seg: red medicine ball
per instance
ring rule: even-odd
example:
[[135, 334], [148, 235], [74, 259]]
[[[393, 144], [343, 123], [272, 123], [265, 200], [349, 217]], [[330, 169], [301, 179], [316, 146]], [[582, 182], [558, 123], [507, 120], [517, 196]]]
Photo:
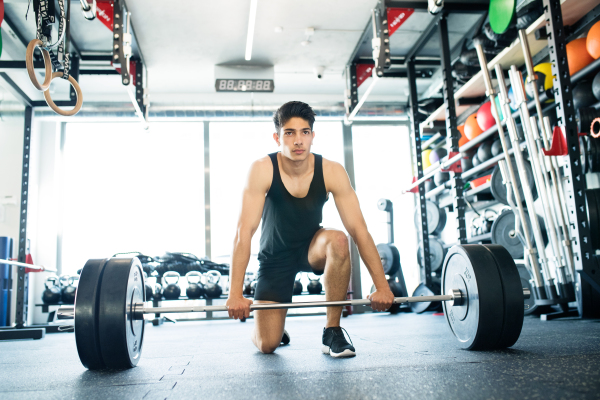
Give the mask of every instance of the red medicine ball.
[[491, 102], [488, 101], [482, 105], [479, 109], [477, 113], [476, 119], [478, 124], [482, 131], [486, 131], [495, 125], [495, 120], [493, 117], [491, 110]]

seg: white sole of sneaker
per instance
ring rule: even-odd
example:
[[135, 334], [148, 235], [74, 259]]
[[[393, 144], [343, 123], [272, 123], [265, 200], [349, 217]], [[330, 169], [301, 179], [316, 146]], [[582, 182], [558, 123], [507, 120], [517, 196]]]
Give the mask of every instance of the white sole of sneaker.
[[329, 346], [322, 346], [322, 353], [327, 354], [335, 358], [340, 358], [353, 357], [357, 354], [349, 349], [344, 350], [343, 352], [339, 353], [332, 352]]

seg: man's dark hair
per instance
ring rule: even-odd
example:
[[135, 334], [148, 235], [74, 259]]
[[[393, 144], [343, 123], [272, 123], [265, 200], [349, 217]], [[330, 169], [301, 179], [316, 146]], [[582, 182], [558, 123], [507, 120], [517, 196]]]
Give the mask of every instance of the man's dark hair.
[[316, 115], [313, 110], [308, 104], [298, 101], [290, 101], [281, 106], [274, 114], [273, 119], [276, 131], [279, 134], [282, 127], [293, 117], [298, 117], [307, 121], [312, 131]]

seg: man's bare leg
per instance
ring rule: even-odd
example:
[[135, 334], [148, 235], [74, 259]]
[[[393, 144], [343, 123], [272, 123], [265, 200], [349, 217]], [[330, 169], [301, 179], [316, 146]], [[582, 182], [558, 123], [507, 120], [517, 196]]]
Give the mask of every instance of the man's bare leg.
[[[332, 229], [321, 229], [314, 236], [309, 248], [308, 259], [311, 266], [316, 270], [324, 270], [324, 282], [326, 298], [327, 301], [336, 301], [345, 300], [346, 298], [350, 280], [351, 269], [348, 239], [344, 232]], [[326, 328], [333, 327], [339, 327], [343, 307], [328, 307]]]
[[[253, 333], [252, 331], [251, 339], [260, 352], [267, 354], [274, 352], [280, 345], [284, 331], [287, 309], [277, 309], [275, 310], [259, 310], [253, 311], [255, 326]], [[254, 301], [255, 304], [266, 303], [274, 303], [271, 301], [259, 301]]]

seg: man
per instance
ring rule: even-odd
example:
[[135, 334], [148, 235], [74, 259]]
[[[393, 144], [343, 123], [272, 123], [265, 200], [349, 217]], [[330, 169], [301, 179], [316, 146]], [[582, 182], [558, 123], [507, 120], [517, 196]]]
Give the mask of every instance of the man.
[[[310, 152], [315, 135], [313, 128], [315, 114], [309, 105], [295, 101], [282, 105], [274, 115], [275, 132], [272, 137], [282, 150], [253, 162], [243, 194], [242, 207], [234, 242], [231, 271], [231, 286], [227, 303], [229, 316], [236, 319], [249, 317], [251, 300], [243, 297], [243, 282], [250, 255], [251, 239], [263, 218], [258, 260], [260, 264], [254, 298], [255, 303], [291, 302], [295, 276], [300, 270], [324, 275], [326, 301], [346, 300], [351, 271], [348, 240], [342, 231], [320, 227], [323, 207], [331, 192], [346, 230], [354, 240], [362, 258], [373, 279], [376, 291], [369, 296], [373, 310], [384, 311], [391, 307], [394, 297], [389, 288], [375, 244], [367, 229], [358, 201], [345, 170], [341, 165]], [[262, 353], [272, 353], [281, 343], [288, 344], [290, 339], [284, 328], [287, 309], [254, 311], [255, 327], [251, 340]], [[340, 323], [342, 307], [328, 307], [326, 325], [323, 332], [323, 352], [334, 357], [351, 357], [355, 355], [355, 348], [346, 341]]]

